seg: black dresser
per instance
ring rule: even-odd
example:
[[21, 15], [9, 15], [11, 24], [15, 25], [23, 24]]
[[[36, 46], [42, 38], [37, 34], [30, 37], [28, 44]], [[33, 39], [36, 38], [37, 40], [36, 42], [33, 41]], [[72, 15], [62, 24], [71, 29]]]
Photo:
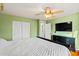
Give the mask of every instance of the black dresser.
[[52, 41], [59, 44], [63, 45], [70, 49], [70, 50], [75, 51], [75, 38], [62, 36], [54, 35], [52, 35], [51, 38]]

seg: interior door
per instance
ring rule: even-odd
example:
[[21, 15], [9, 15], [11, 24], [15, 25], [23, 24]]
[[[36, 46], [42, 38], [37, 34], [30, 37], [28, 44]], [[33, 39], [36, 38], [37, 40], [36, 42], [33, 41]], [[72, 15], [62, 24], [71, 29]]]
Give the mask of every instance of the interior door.
[[21, 22], [15, 21], [13, 23], [13, 37], [12, 35], [13, 39], [13, 40], [20, 39], [25, 39], [30, 38], [30, 23], [25, 22]]
[[39, 34], [39, 36], [44, 38], [44, 23], [40, 23]]
[[45, 24], [45, 38], [51, 40], [51, 24], [49, 23], [50, 24]]
[[13, 37], [12, 35], [13, 39], [14, 40], [18, 39], [22, 39], [21, 36], [21, 23], [19, 22], [14, 21], [13, 24]]
[[30, 38], [30, 23], [22, 22], [22, 38], [25, 39]]
[[46, 21], [40, 20], [39, 23], [40, 27], [39, 25], [39, 36], [44, 38], [45, 36], [45, 27]]

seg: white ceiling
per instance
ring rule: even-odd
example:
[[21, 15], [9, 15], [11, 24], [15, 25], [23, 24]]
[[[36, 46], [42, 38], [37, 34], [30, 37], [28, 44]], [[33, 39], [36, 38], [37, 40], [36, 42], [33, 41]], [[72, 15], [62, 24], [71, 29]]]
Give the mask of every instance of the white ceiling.
[[12, 15], [19, 16], [28, 18], [37, 19], [45, 19], [45, 16], [43, 15], [37, 16], [34, 14], [40, 13], [42, 10], [43, 9], [48, 6], [54, 9], [63, 9], [64, 11], [64, 13], [56, 14], [56, 17], [59, 17], [68, 15], [74, 13], [79, 12], [79, 6], [78, 8], [79, 4], [77, 3], [8, 3], [4, 4], [4, 11], [2, 12], [7, 13]]

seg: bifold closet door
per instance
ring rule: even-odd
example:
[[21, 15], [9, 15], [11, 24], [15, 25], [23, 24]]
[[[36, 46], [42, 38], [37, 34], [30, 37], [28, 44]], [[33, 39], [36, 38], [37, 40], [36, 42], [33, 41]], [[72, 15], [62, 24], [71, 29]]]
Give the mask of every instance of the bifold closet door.
[[14, 21], [13, 24], [13, 29], [12, 27], [13, 31], [13, 40], [20, 39], [22, 39], [21, 34], [21, 22]]
[[13, 40], [19, 39], [23, 40], [21, 39], [24, 39], [30, 38], [30, 23], [25, 22], [21, 22], [15, 21], [13, 23]]
[[22, 38], [25, 39], [30, 38], [30, 23], [24, 22], [22, 22], [22, 30], [21, 28], [22, 32]]

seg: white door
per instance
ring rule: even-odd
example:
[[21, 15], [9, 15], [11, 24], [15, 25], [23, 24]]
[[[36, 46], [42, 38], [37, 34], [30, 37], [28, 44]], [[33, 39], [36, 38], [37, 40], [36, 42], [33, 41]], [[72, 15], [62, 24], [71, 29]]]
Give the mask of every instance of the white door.
[[45, 24], [45, 38], [51, 40], [51, 24], [49, 23], [50, 24]]
[[40, 23], [39, 34], [39, 36], [44, 38], [44, 23]]
[[46, 21], [41, 21], [43, 20], [39, 21], [39, 26], [40, 24], [39, 29], [39, 36], [44, 38], [45, 36], [45, 32], [44, 34], [45, 30], [45, 27]]
[[13, 25], [13, 29], [12, 27], [13, 31], [13, 40], [19, 39], [23, 39], [21, 37], [21, 23], [19, 22], [15, 22], [14, 20]]
[[25, 22], [21, 22], [15, 21], [13, 23], [13, 40], [19, 39], [23, 39], [30, 38], [30, 23]]
[[30, 23], [22, 22], [22, 37], [23, 39], [30, 38]]

